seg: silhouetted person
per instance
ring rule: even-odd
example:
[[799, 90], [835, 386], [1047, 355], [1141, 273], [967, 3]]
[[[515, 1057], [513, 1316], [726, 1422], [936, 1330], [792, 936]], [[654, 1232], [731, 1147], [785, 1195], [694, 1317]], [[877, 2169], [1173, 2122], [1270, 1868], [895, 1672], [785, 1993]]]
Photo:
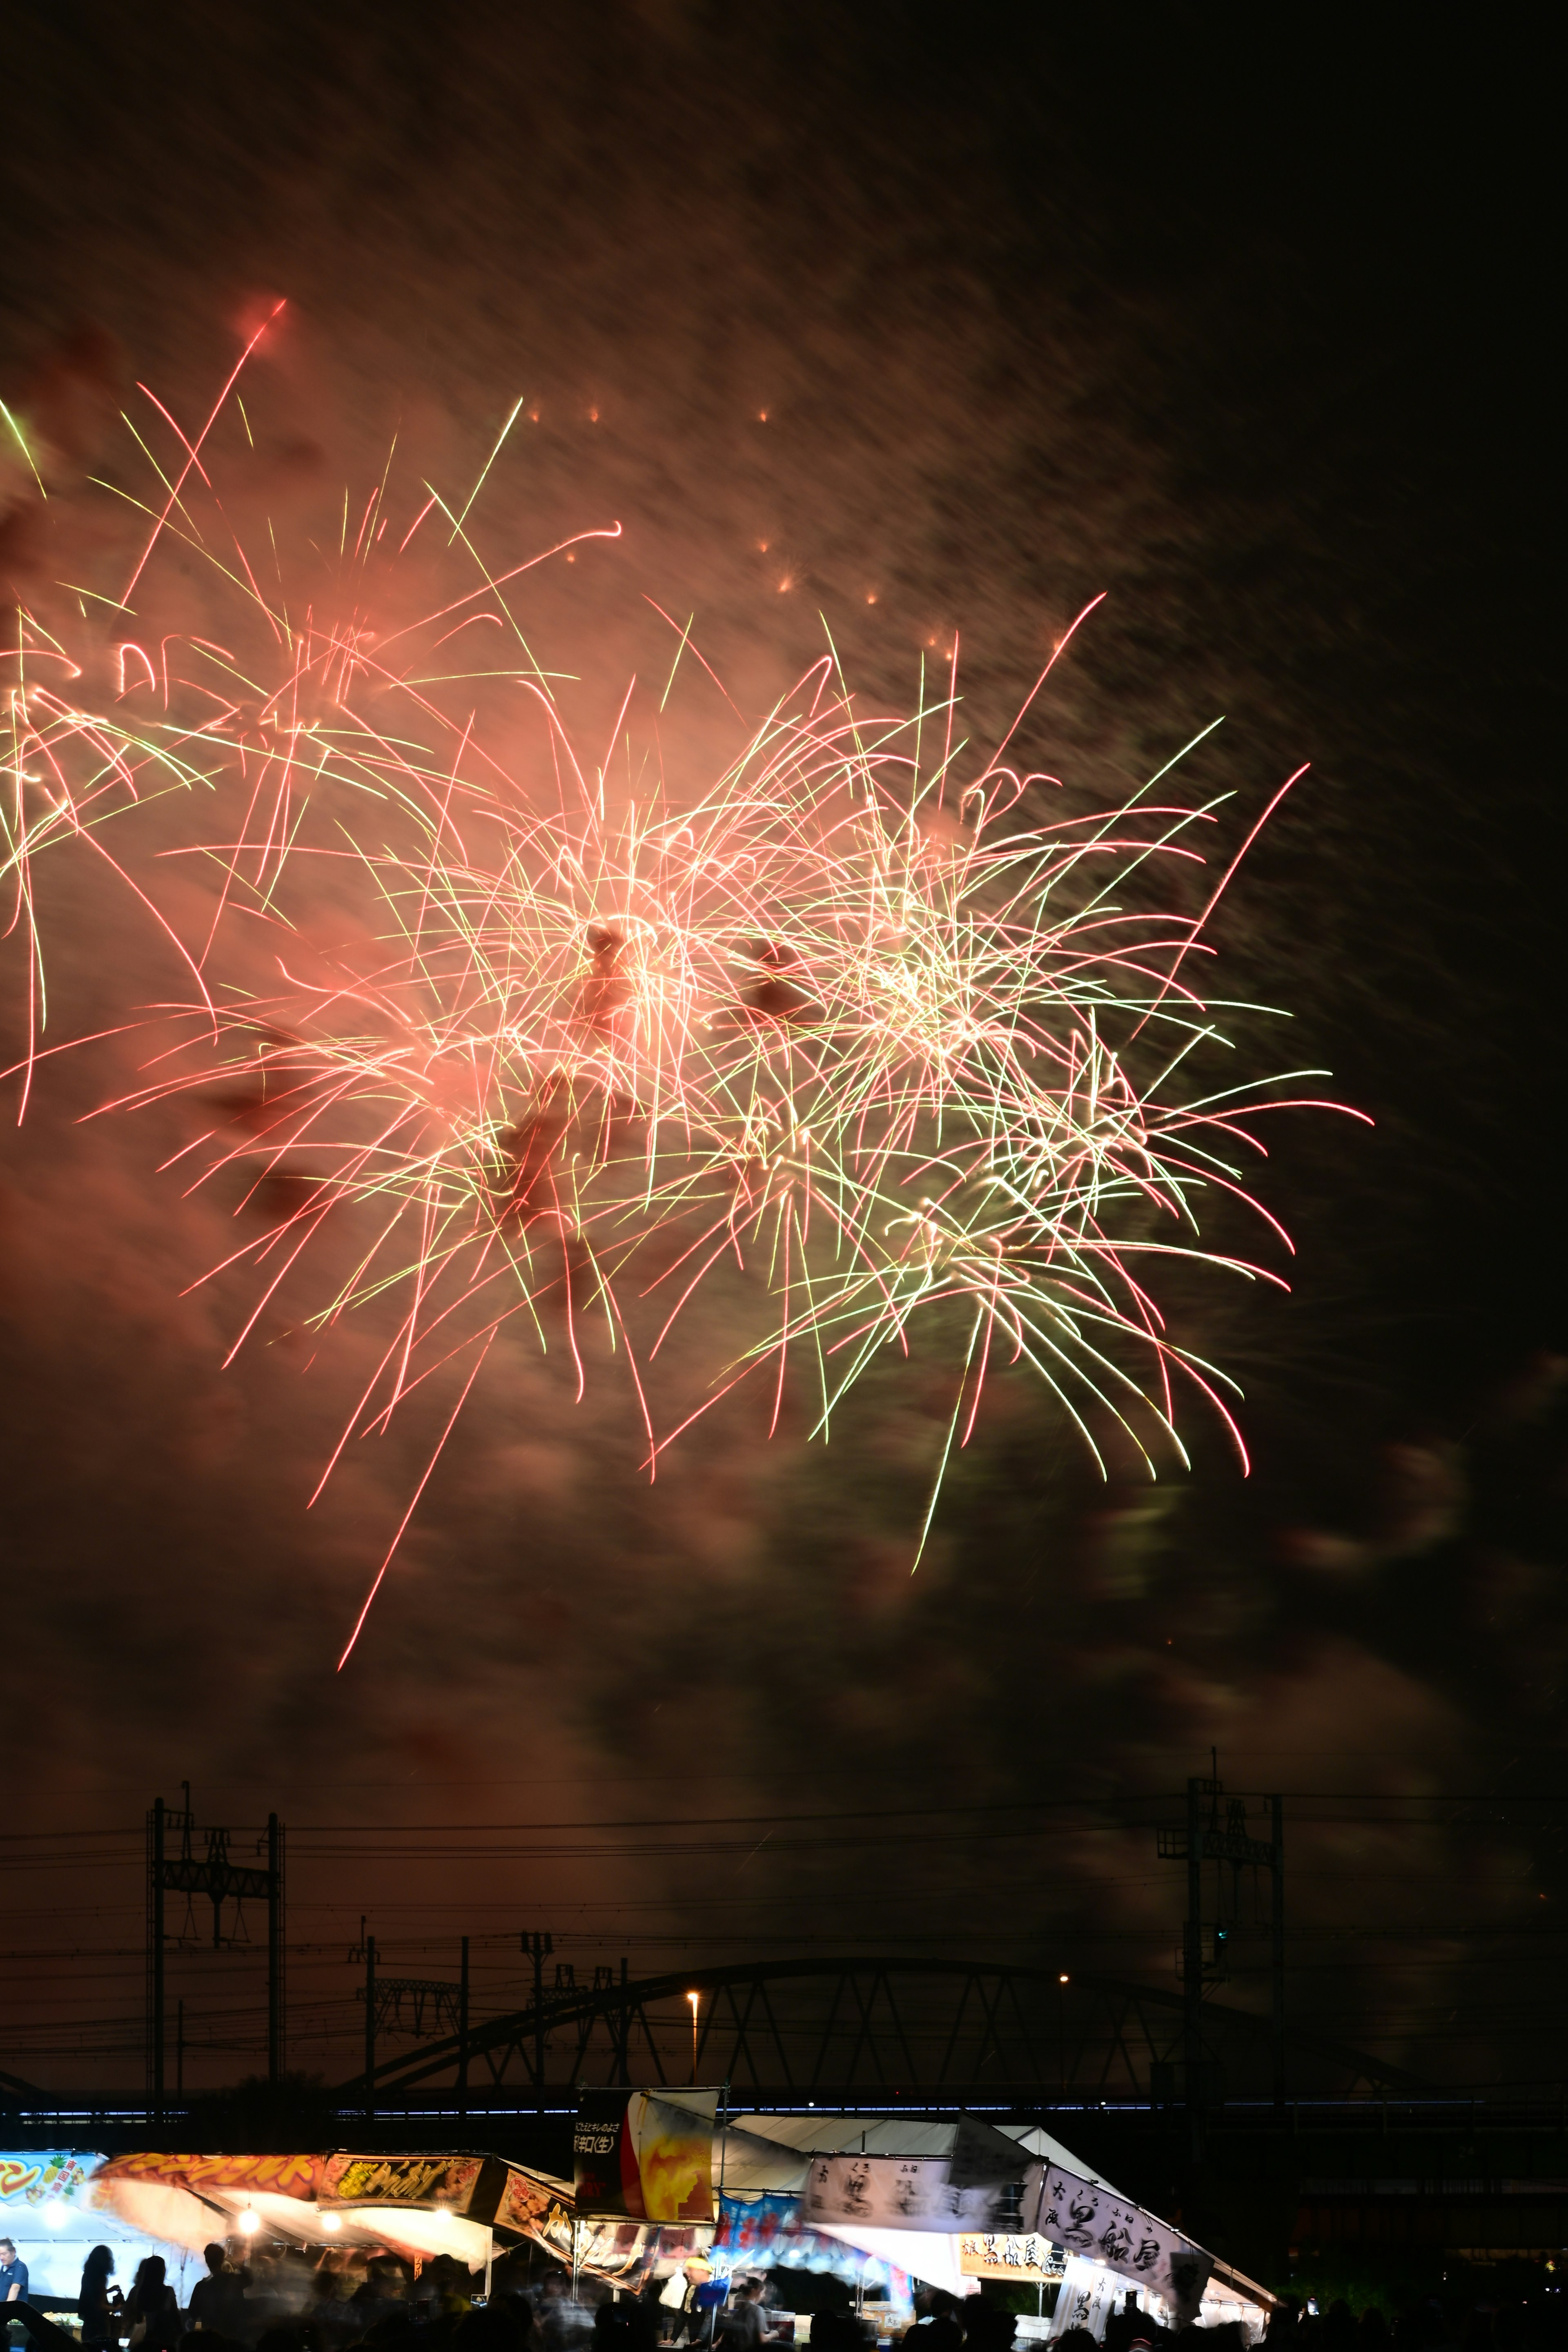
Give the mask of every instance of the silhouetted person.
[[125, 2302], [123, 2316], [129, 2331], [128, 2341], [134, 2352], [174, 2352], [183, 2331], [174, 2290], [166, 2284], [166, 2267], [163, 2256], [146, 2256], [138, 2265], [132, 2288]]
[[187, 2326], [207, 2333], [234, 2336], [239, 2332], [243, 2318], [244, 2284], [228, 2265], [226, 2246], [215, 2241], [203, 2249], [207, 2273], [193, 2287], [187, 2309]]
[[318, 2339], [310, 2324], [297, 2317], [288, 2317], [275, 2322], [262, 2332], [258, 2340], [256, 2352], [319, 2352]]
[[588, 2326], [583, 2309], [571, 2299], [569, 2277], [563, 2272], [548, 2275], [540, 2292], [537, 2316], [545, 2352], [570, 2352], [581, 2343]]
[[921, 2315], [903, 2338], [907, 2352], [961, 2352], [963, 2338], [958, 2317], [959, 2306], [954, 2297], [942, 2290], [924, 2290], [917, 2299], [917, 2309]]
[[118, 2288], [110, 2291], [109, 2283], [115, 2267], [111, 2249], [100, 2243], [90, 2250], [83, 2264], [78, 2306], [80, 2318], [82, 2352], [106, 2352], [117, 2343], [117, 2319], [121, 2299]]
[[396, 2305], [405, 2301], [406, 2284], [402, 2267], [395, 2257], [374, 2256], [369, 2263], [364, 2279], [349, 2300], [364, 2314], [364, 2324], [368, 2326]]
[[1400, 2352], [1434, 2352], [1434, 2348], [1446, 2341], [1447, 2334], [1438, 2307], [1434, 2299], [1428, 2298], [1411, 2305], [1400, 2317], [1395, 2329], [1395, 2341]]
[[360, 2332], [359, 2319], [342, 2292], [343, 2280], [340, 2273], [324, 2265], [317, 2269], [310, 2281], [310, 2297], [303, 2315], [307, 2326], [313, 2330], [323, 2351], [356, 2339]]
[[977, 2295], [967, 2299], [962, 2313], [965, 2342], [971, 2352], [1011, 2352], [1016, 2327], [1016, 2315]]
[[812, 2318], [809, 2332], [810, 2352], [865, 2352], [869, 2332], [850, 2307], [821, 2309]]

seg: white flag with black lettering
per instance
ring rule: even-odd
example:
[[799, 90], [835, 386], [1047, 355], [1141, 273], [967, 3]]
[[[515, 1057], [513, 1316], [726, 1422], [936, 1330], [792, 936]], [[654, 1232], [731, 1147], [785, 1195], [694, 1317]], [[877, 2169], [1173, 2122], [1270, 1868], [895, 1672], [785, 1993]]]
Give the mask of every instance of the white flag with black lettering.
[[806, 2227], [825, 2224], [929, 2231], [1017, 2231], [1024, 2229], [1025, 2163], [1022, 2150], [1014, 2178], [961, 2186], [952, 2182], [949, 2157], [903, 2158], [860, 2155], [822, 2155], [810, 2159], [801, 2198], [799, 2220]]
[[1104, 2187], [1054, 2165], [1037, 2168], [1038, 2197], [1031, 2213], [1029, 2195], [1025, 2197], [1026, 2223], [1071, 2254], [1085, 2255], [1122, 2276], [1146, 2285], [1172, 2303], [1184, 2318], [1194, 2316], [1214, 2260], [1171, 2226]]

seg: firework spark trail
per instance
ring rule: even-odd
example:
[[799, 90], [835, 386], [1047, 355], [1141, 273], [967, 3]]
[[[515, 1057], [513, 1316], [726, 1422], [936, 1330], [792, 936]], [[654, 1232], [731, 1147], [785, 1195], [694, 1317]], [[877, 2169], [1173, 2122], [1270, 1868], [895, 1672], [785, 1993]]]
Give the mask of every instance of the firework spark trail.
[[[1216, 810], [1151, 797], [1174, 761], [1118, 808], [1044, 819], [1058, 781], [1005, 762], [1024, 712], [993, 757], [961, 773], [955, 645], [945, 692], [902, 719], [860, 711], [829, 648], [711, 783], [681, 801], [634, 772], [635, 678], [599, 764], [584, 764], [501, 587], [605, 529], [492, 572], [474, 551], [466, 502], [429, 495], [391, 557], [379, 553], [392, 461], [351, 539], [346, 492], [336, 567], [315, 551], [309, 594], [266, 597], [219, 499], [222, 400], [194, 439], [160, 406], [178, 447], [134, 575], [152, 588], [163, 546], [202, 553], [232, 606], [231, 651], [211, 635], [116, 646], [119, 691], [99, 713], [32, 679], [31, 661], [81, 667], [24, 616], [15, 658], [5, 846], [13, 923], [34, 924], [30, 871], [43, 847], [99, 840], [104, 820], [177, 792], [205, 819], [163, 853], [212, 869], [216, 894], [193, 971], [200, 1000], [157, 1014], [189, 1025], [115, 1110], [187, 1097], [208, 1108], [191, 1190], [243, 1170], [248, 1203], [283, 1202], [214, 1273], [249, 1262], [261, 1282], [234, 1349], [283, 1292], [318, 1331], [377, 1301], [395, 1303], [395, 1328], [332, 1456], [469, 1354], [458, 1412], [500, 1332], [521, 1315], [545, 1349], [558, 1331], [583, 1393], [584, 1318], [596, 1318], [635, 1381], [651, 1475], [666, 1445], [739, 1381], [769, 1364], [775, 1427], [793, 1355], [811, 1365], [817, 1434], [884, 1347], [909, 1354], [917, 1320], [962, 1349], [954, 1403], [920, 1539], [928, 1538], [947, 1461], [970, 1439], [992, 1362], [1028, 1363], [1106, 1466], [1095, 1423], [1120, 1423], [1153, 1472], [1162, 1445], [1184, 1461], [1176, 1398], [1194, 1388], [1241, 1440], [1217, 1371], [1170, 1336], [1148, 1279], [1163, 1257], [1279, 1282], [1265, 1265], [1202, 1246], [1196, 1209], [1211, 1191], [1258, 1210], [1235, 1160], [1269, 1090], [1188, 1091], [1187, 1067], [1221, 1036], [1190, 962], [1238, 854], [1199, 917], [1123, 903], [1150, 865], [1202, 863], [1189, 835]], [[643, 1370], [723, 1265], [740, 1276], [750, 1334], [674, 1429], [656, 1431]], [[522, 688], [549, 761], [524, 779], [487, 737], [472, 681]], [[433, 507], [452, 523], [423, 618], [378, 633], [375, 614], [400, 609], [408, 544]], [[297, 968], [313, 889], [355, 898], [360, 945], [315, 951], [316, 978]], [[300, 1305], [326, 1234], [347, 1234], [350, 1268]], [[458, 1415], [453, 1412], [342, 1654], [345, 1662]], [[650, 721], [666, 710], [687, 650], [722, 693], [690, 632], [664, 614], [679, 643]], [[248, 981], [259, 924], [284, 986], [264, 996]], [[482, 623], [519, 649], [489, 668], [463, 648]], [[1062, 637], [1023, 708], [1031, 707], [1092, 604]], [[172, 940], [174, 927], [122, 859], [120, 870]], [[457, 591], [455, 561], [478, 568], [481, 583]], [[35, 929], [29, 986], [43, 986]]]

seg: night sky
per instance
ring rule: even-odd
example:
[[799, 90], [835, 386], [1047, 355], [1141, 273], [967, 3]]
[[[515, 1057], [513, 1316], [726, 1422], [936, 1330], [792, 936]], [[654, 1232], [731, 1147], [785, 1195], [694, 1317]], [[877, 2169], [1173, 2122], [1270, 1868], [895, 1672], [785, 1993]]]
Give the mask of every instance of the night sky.
[[[232, 1202], [182, 1206], [150, 1127], [82, 1117], [127, 1081], [129, 1048], [64, 1056], [0, 1133], [0, 1484], [9, 1714], [4, 2069], [50, 2084], [139, 2076], [142, 1811], [190, 1779], [204, 1817], [291, 1822], [301, 2063], [353, 2071], [347, 1949], [363, 1912], [412, 1968], [474, 1934], [489, 2000], [517, 1990], [502, 1937], [545, 1926], [582, 1961], [852, 1948], [1107, 1966], [1168, 1984], [1180, 1894], [1140, 1822], [1217, 1747], [1227, 1786], [1293, 1793], [1296, 2009], [1439, 2080], [1558, 2079], [1568, 2061], [1549, 1995], [1563, 1930], [1564, 1381], [1560, 1182], [1562, 743], [1554, 718], [1543, 67], [1519, 37], [1456, 16], [1393, 33], [1308, 11], [1244, 26], [1230, 13], [774, 6], [97, 8], [16, 8], [7, 37], [0, 394], [66, 453], [47, 515], [5, 474], [7, 596], [71, 621], [57, 583], [115, 559], [125, 526], [93, 486], [140, 378], [186, 417], [205, 408], [258, 304], [289, 300], [255, 388], [259, 448], [247, 496], [293, 530], [380, 471], [394, 430], [412, 471], [469, 481], [520, 393], [542, 420], [487, 494], [492, 550], [620, 519], [622, 545], [540, 593], [537, 624], [581, 677], [574, 716], [602, 730], [630, 667], [662, 656], [642, 594], [679, 610], [749, 710], [816, 656], [824, 614], [863, 693], [907, 703], [922, 646], [962, 631], [967, 720], [994, 740], [1063, 625], [1099, 590], [1110, 595], [1030, 724], [1029, 755], [1088, 802], [1125, 790], [1222, 711], [1195, 782], [1233, 792], [1229, 845], [1300, 761], [1313, 763], [1235, 885], [1215, 933], [1231, 993], [1291, 1011], [1289, 1052], [1377, 1122], [1277, 1121], [1261, 1192], [1297, 1239], [1290, 1297], [1201, 1285], [1179, 1299], [1184, 1331], [1243, 1381], [1253, 1477], [1198, 1423], [1191, 1476], [1101, 1486], [1037, 1397], [1001, 1380], [913, 1580], [910, 1539], [949, 1403], [928, 1378], [879, 1370], [825, 1452], [737, 1407], [704, 1427], [649, 1493], [619, 1395], [570, 1391], [520, 1349], [475, 1398], [346, 1673], [332, 1664], [421, 1463], [419, 1426], [368, 1453], [304, 1516], [355, 1360], [306, 1377], [288, 1346], [258, 1345], [220, 1373], [242, 1292], [186, 1290], [223, 1249]], [[49, 882], [51, 1032], [64, 1037], [169, 984], [142, 930], [85, 882]], [[529, 1825], [733, 1817], [761, 1827], [602, 1833], [616, 1854], [540, 1860]], [[1117, 1798], [1092, 1831], [986, 1837], [1000, 1816], [917, 1810]], [[402, 1853], [398, 1824], [520, 1824], [489, 1862]], [[256, 2063], [210, 1982], [207, 2080]], [[816, 1853], [768, 1816], [844, 1814]], [[21, 1022], [16, 956], [0, 990], [7, 1061]], [[1279, 1050], [1243, 1024], [1249, 1067]]]

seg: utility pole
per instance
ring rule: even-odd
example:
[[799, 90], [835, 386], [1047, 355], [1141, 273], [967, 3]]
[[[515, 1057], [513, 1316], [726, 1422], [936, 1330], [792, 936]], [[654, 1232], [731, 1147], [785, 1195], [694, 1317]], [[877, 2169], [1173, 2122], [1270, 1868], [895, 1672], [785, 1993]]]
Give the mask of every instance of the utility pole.
[[543, 1964], [545, 1958], [552, 1953], [552, 1936], [531, 1930], [520, 1935], [520, 1945], [524, 1955], [531, 1958], [533, 1970], [534, 2070], [537, 2103], [542, 2114], [544, 2103], [545, 2033], [543, 2013]]
[[1186, 1821], [1187, 1912], [1184, 1940], [1184, 2053], [1189, 2152], [1194, 2165], [1202, 2158], [1204, 2131], [1203, 2106], [1203, 2041], [1202, 1866], [1204, 1849], [1201, 1804], [1206, 1783], [1191, 1776], [1187, 1783]]
[[1275, 2108], [1282, 2114], [1287, 2102], [1287, 2083], [1285, 2030], [1285, 1951], [1282, 1796], [1276, 1794], [1269, 1797], [1271, 1830], [1271, 1927], [1273, 2055], [1273, 2095]]
[[268, 1814], [267, 1829], [268, 1977], [268, 2071], [269, 2083], [275, 2085], [281, 2080], [285, 2056], [284, 1832], [276, 1812]]
[[147, 2082], [151, 2121], [163, 2123], [164, 2104], [164, 1860], [166, 1810], [163, 1798], [157, 1798], [148, 1817], [147, 1834], [149, 1879]]
[[[1227, 1968], [1227, 1949], [1237, 1915], [1238, 1881], [1242, 1869], [1268, 1869], [1271, 1882], [1271, 1946], [1273, 2095], [1276, 2108], [1282, 2108], [1286, 2100], [1283, 1797], [1268, 1796], [1270, 1834], [1267, 1840], [1250, 1835], [1246, 1798], [1230, 1798], [1223, 1828], [1219, 1818], [1222, 1790], [1215, 1756], [1211, 1777], [1187, 1780], [1184, 1826], [1160, 1829], [1157, 1842], [1160, 1857], [1186, 1863], [1187, 1900], [1179, 1964], [1183, 1985], [1183, 2042], [1190, 2152], [1194, 2164], [1202, 2158], [1206, 2089], [1203, 2040], [1203, 2000], [1205, 1983], [1224, 1981]], [[1203, 1923], [1203, 1866], [1207, 1862], [1230, 1865], [1233, 1881], [1228, 1925], [1222, 1885], [1217, 1888], [1212, 1952], [1205, 1956]]]
[[469, 1968], [469, 1938], [465, 1935], [461, 1939], [458, 2011], [458, 2110], [459, 2118], [467, 2118], [468, 2106], [470, 1972]]
[[[225, 1933], [224, 1906], [232, 1903], [237, 1915], [247, 1900], [266, 1903], [268, 1924], [268, 2065], [269, 2080], [276, 2083], [281, 2072], [284, 2048], [284, 1832], [276, 1814], [269, 1816], [265, 1836], [266, 1867], [253, 1867], [230, 1860], [230, 1831], [214, 1826], [205, 1832], [205, 1853], [198, 1857], [194, 1843], [194, 1820], [188, 1782], [182, 1784], [185, 1803], [177, 1811], [157, 1798], [147, 1816], [148, 1905], [147, 1924], [147, 2074], [150, 2116], [163, 2121], [166, 2096], [166, 1895], [171, 1892], [186, 1895], [186, 1928], [193, 1927], [189, 1900], [203, 1895], [212, 1906], [212, 1948], [233, 1948], [238, 1939], [235, 1932]], [[180, 1832], [179, 1852], [170, 1853], [169, 1830]]]
[[374, 2126], [376, 2117], [374, 2076], [376, 2061], [376, 1948], [374, 1936], [367, 1933], [364, 1938], [365, 1983], [364, 1988], [364, 2113], [366, 2123]]

